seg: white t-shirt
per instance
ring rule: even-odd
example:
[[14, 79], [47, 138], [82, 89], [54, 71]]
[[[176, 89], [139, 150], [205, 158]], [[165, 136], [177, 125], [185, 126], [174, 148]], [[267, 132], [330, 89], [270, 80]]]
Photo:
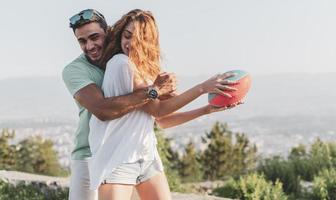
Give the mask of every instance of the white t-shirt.
[[[90, 124], [89, 142], [92, 155], [89, 161], [90, 179], [90, 189], [97, 189], [103, 180], [119, 165], [123, 163], [130, 163], [138, 161], [140, 159], [149, 160], [160, 159], [156, 147], [156, 143], [157, 143], [154, 131], [154, 119], [152, 116], [141, 110], [135, 110], [117, 119], [106, 121], [101, 121], [93, 115], [90, 120]], [[117, 54], [111, 58], [107, 64], [102, 87], [105, 97], [109, 97], [125, 95], [133, 92], [133, 70], [135, 66], [131, 62], [125, 54]]]

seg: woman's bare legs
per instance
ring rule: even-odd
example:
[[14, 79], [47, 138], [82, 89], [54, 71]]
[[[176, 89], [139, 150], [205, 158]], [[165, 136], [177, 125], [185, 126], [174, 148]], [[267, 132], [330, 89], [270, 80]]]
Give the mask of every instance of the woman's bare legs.
[[169, 187], [165, 174], [162, 172], [146, 181], [135, 186], [139, 195], [142, 200], [171, 200], [171, 196]]
[[130, 200], [131, 198], [134, 186], [133, 185], [115, 184], [103, 184], [105, 185], [101, 185], [98, 189], [98, 199], [101, 200]]

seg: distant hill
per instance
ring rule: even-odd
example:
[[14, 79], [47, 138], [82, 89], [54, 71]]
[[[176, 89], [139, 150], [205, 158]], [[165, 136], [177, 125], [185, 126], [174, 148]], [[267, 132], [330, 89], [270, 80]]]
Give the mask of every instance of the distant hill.
[[[323, 74], [288, 74], [262, 75], [252, 75], [252, 87], [244, 104], [234, 109], [202, 117], [175, 128], [167, 129], [168, 135], [174, 138], [178, 138], [176, 146], [185, 144], [192, 138], [196, 141], [204, 132], [209, 130], [215, 121], [228, 122], [232, 130], [246, 133], [253, 142], [257, 143], [258, 147], [264, 151], [270, 153], [279, 152], [289, 148], [293, 145], [301, 142], [306, 143], [311, 142], [317, 137], [328, 140], [336, 140], [336, 94], [335, 90], [336, 82], [336, 73]], [[38, 128], [63, 127], [55, 131], [60, 134], [64, 132], [64, 127], [71, 127], [75, 128], [78, 115], [76, 106], [61, 79], [56, 77], [33, 77], [31, 78], [24, 78], [0, 80], [0, 128], [8, 127], [18, 129], [26, 135], [32, 131], [23, 128]], [[207, 76], [187, 77], [178, 77], [179, 91], [182, 91], [207, 79]], [[205, 94], [182, 110], [186, 110], [204, 105], [208, 102]], [[48, 130], [50, 136], [54, 133], [54, 129]], [[71, 135], [73, 131], [67, 129], [66, 133]], [[200, 142], [198, 147], [202, 148]]]
[[[247, 118], [255, 116], [269, 116], [306, 115], [334, 115], [336, 112], [336, 94], [335, 90], [336, 84], [336, 73], [330, 73], [328, 74], [284, 74], [256, 76], [252, 76], [252, 87], [242, 108], [235, 111], [230, 112], [240, 118]], [[32, 77], [30, 78], [21, 78], [0, 80], [0, 90], [1, 94], [0, 103], [0, 120], [32, 118], [47, 118], [57, 120], [76, 120], [77, 116], [77, 108], [61, 79], [57, 77]], [[196, 77], [178, 77], [178, 86], [180, 92], [205, 80], [210, 77], [202, 76]], [[206, 104], [207, 100], [206, 94], [191, 104], [187, 108], [194, 108]]]
[[28, 78], [20, 78], [0, 80], [0, 91], [1, 95], [0, 102], [0, 120], [36, 119], [45, 118], [56, 120], [64, 120], [75, 119], [77, 115], [77, 108], [61, 79], [56, 77], [32, 77]]
[[[245, 102], [244, 109], [240, 111], [248, 116], [265, 115], [270, 115], [285, 116], [291, 114], [305, 115], [306, 114], [329, 114], [336, 111], [336, 94], [335, 90], [336, 84], [336, 73], [323, 74], [289, 74], [261, 75], [252, 76], [252, 86]], [[181, 77], [180, 84], [181, 82], [183, 88], [189, 87], [198, 82], [205, 79], [205, 77]]]

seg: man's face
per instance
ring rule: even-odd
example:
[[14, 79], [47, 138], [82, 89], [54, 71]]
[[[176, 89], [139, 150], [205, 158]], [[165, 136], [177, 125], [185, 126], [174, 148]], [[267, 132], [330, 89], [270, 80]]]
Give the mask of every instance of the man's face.
[[80, 45], [80, 46], [84, 53], [86, 55], [94, 62], [98, 62], [102, 55], [103, 48], [104, 42], [106, 35], [104, 31], [97, 22], [91, 22], [80, 27], [75, 30], [75, 35]]

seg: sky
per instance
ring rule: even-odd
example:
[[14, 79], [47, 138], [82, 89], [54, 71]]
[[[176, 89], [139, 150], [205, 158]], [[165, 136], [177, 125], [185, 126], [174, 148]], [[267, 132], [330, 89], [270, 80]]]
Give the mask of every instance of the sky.
[[296, 73], [317, 73], [336, 72], [336, 1], [332, 0], [188, 0], [175, 0], [107, 0], [78, 0], [72, 1], [60, 0], [56, 1], [34, 0], [26, 1], [10, 0], [0, 2], [2, 9], [0, 24], [0, 52], [1, 58], [0, 79], [31, 76], [61, 76], [62, 68], [82, 53], [70, 27], [68, 19], [74, 14], [86, 8], [95, 8], [105, 15], [108, 24], [112, 24], [124, 14], [134, 8], [138, 8], [152, 11], [158, 23], [164, 70], [185, 76], [211, 75], [233, 69], [240, 69], [255, 74]]

